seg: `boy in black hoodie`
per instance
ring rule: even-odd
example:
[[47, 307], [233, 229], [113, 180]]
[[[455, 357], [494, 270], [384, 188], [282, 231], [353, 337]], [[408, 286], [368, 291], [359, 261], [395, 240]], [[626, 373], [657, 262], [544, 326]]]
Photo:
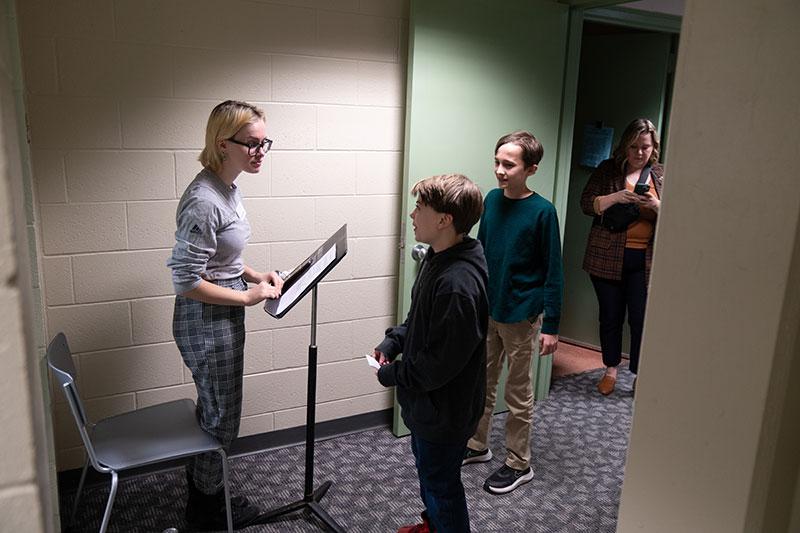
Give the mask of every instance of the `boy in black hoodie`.
[[[451, 174], [430, 177], [416, 184], [410, 192], [418, 198], [411, 216], [416, 240], [430, 245], [411, 291], [411, 306], [405, 322], [387, 330], [385, 339], [375, 348], [374, 356], [382, 365], [376, 375], [383, 386], [396, 386], [403, 419], [411, 431], [411, 444], [418, 472], [421, 499], [425, 507], [422, 524], [402, 527], [397, 533], [469, 533], [469, 520], [460, 469], [467, 441], [474, 432], [483, 409], [486, 383], [486, 340], [488, 317], [487, 268], [481, 244], [467, 235], [482, 213], [482, 196], [477, 186], [463, 175]], [[395, 359], [402, 352], [402, 359]]]

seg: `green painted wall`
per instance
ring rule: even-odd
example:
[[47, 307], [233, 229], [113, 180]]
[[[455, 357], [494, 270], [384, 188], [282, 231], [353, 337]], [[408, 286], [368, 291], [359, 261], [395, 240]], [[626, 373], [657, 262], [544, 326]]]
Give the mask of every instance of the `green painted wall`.
[[[583, 254], [592, 219], [581, 212], [579, 202], [581, 194], [592, 170], [578, 166], [584, 125], [602, 121], [605, 126], [614, 128], [614, 146], [628, 122], [638, 117], [647, 117], [661, 130], [671, 37], [664, 33], [637, 33], [605, 35], [585, 34], [583, 38], [574, 132], [574, 139], [563, 248], [565, 283], [565, 296], [560, 332], [562, 337], [599, 347], [596, 297], [588, 275], [582, 269]], [[626, 331], [625, 352], [628, 345]]]
[[[555, 167], [561, 108], [569, 7], [547, 0], [412, 0], [411, 4], [404, 179], [404, 192], [419, 179], [439, 173], [461, 172], [479, 184], [484, 193], [496, 186], [493, 171], [494, 144], [501, 135], [517, 129], [529, 129], [544, 143], [545, 155], [538, 172], [528, 183], [532, 188], [552, 200], [556, 177]], [[403, 196], [401, 233], [406, 249], [401, 253], [397, 316], [405, 317], [409, 304], [409, 291], [416, 272], [416, 265], [409, 256], [414, 243], [413, 232], [407, 231], [410, 197], [406, 192]]]

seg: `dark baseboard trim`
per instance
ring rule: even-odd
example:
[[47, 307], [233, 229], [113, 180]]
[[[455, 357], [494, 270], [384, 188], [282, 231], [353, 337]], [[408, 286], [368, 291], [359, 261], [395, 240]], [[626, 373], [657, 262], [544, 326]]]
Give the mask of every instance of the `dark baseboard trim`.
[[[571, 339], [567, 337], [562, 337], [560, 336], [558, 341], [562, 341], [568, 344], [574, 345], [579, 347], [589, 349], [598, 352], [602, 352], [601, 347], [596, 345], [577, 340]], [[629, 354], [625, 352], [622, 352], [622, 357], [629, 360]]]
[[[391, 427], [393, 412], [392, 407], [384, 410], [371, 412], [328, 421], [315, 423], [316, 442], [380, 427]], [[261, 452], [305, 443], [305, 435], [306, 429], [305, 425], [239, 438], [232, 444], [229, 456], [233, 457]], [[120, 480], [181, 467], [184, 465], [185, 460], [176, 460], [129, 470], [120, 474]], [[82, 468], [58, 472], [58, 482], [59, 492], [77, 490]], [[110, 484], [110, 476], [96, 471], [90, 466], [85, 483], [86, 487]]]
[[567, 337], [559, 336], [559, 341], [562, 341], [568, 344], [574, 345], [582, 348], [589, 349], [595, 351], [600, 352], [601, 350], [600, 346], [573, 339]]

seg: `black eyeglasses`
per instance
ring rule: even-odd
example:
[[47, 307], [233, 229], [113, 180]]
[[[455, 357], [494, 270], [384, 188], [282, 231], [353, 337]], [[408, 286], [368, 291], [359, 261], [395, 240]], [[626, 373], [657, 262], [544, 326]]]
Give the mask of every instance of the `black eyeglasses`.
[[227, 139], [227, 140], [236, 144], [248, 147], [248, 155], [252, 157], [256, 155], [260, 151], [262, 151], [266, 154], [271, 148], [273, 141], [270, 139], [266, 138], [262, 141], [260, 143], [255, 141], [246, 142], [242, 142], [232, 138]]

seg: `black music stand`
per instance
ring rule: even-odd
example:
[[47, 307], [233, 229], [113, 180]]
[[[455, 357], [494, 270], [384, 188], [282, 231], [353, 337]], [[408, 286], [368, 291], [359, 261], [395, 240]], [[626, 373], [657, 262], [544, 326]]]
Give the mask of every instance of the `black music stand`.
[[312, 295], [310, 343], [308, 349], [308, 369], [304, 495], [302, 499], [275, 509], [267, 511], [258, 517], [252, 524], [272, 522], [277, 517], [299, 511], [312, 512], [331, 530], [337, 533], [346, 533], [323, 508], [319, 502], [332, 485], [332, 481], [327, 481], [314, 491], [313, 486], [317, 357], [316, 335], [317, 315], [317, 285], [341, 260], [347, 252], [347, 228], [346, 223], [321, 246], [293, 270], [286, 279], [281, 298], [266, 301], [264, 308], [267, 313], [276, 318], [280, 319], [311, 290]]

